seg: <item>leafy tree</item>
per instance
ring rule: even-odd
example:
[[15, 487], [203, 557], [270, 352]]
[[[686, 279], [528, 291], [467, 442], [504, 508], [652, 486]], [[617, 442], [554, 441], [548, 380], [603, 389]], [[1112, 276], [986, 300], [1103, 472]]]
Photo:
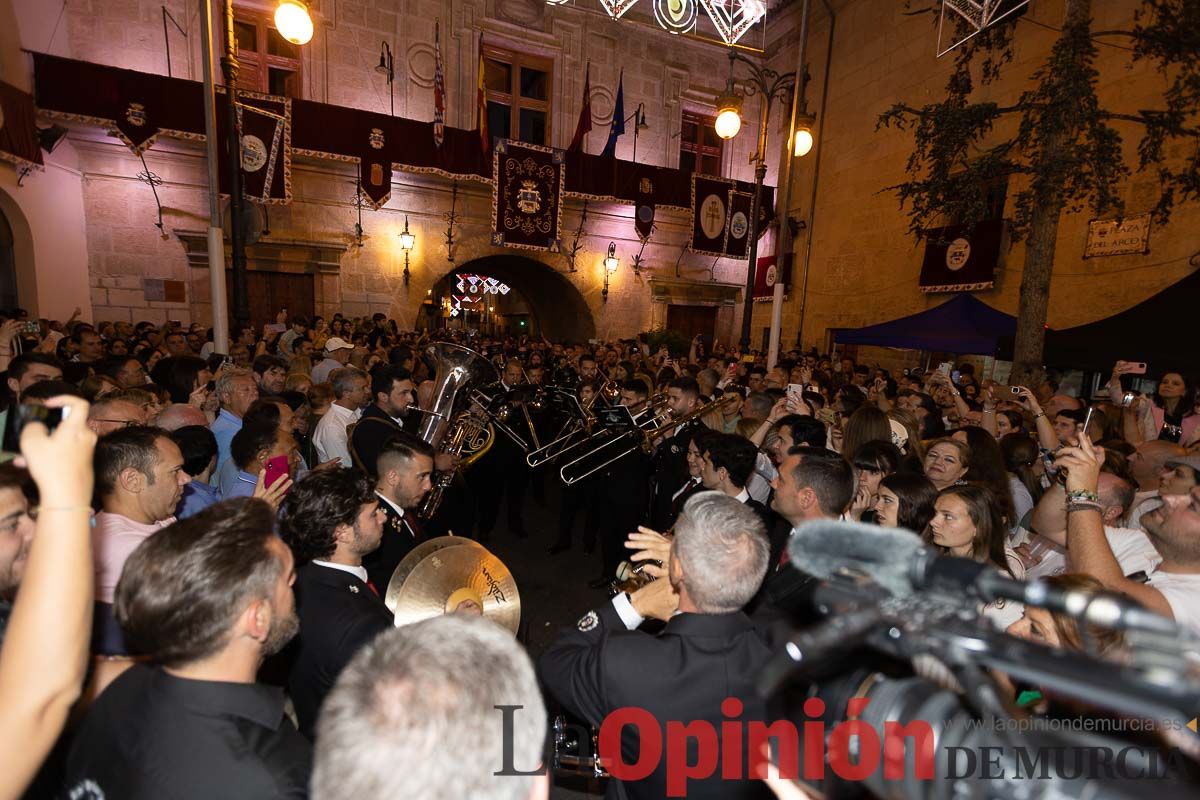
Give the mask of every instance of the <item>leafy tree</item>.
[[[1140, 0], [1128, 30], [1092, 31], [1091, 0], [1066, 0], [1062, 29], [1044, 62], [1030, 76], [1031, 87], [1011, 106], [971, 100], [976, 86], [994, 83], [1012, 59], [1015, 20], [996, 23], [956, 49], [944, 100], [918, 108], [899, 102], [878, 118], [877, 126], [913, 131], [914, 149], [906, 164], [907, 181], [892, 187], [908, 211], [910, 232], [919, 235], [946, 217], [970, 225], [988, 217], [987, 188], [1010, 175], [1021, 188], [1014, 197], [1009, 230], [1012, 241], [1026, 240], [1026, 256], [1020, 290], [1013, 381], [1029, 381], [1040, 372], [1057, 233], [1061, 215], [1086, 210], [1098, 216], [1123, 215], [1122, 187], [1133, 171], [1122, 155], [1122, 130], [1140, 129], [1136, 171], [1153, 173], [1159, 182], [1159, 197], [1151, 213], [1156, 224], [1166, 223], [1176, 203], [1200, 197], [1200, 140], [1195, 122], [1200, 108], [1200, 0]], [[1164, 80], [1161, 108], [1109, 110], [1097, 98], [1097, 42], [1114, 39], [1130, 50], [1131, 61], [1152, 61]], [[1012, 115], [1019, 119], [1015, 134], [1007, 139], [994, 135], [999, 122]], [[1182, 142], [1182, 157], [1167, 157]], [[914, 13], [938, 13], [937, 7], [925, 7]]]

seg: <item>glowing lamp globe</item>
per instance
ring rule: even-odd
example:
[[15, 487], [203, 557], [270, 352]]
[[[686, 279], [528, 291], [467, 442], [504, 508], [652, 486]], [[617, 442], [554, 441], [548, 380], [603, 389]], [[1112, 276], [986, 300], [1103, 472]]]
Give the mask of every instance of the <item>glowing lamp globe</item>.
[[814, 139], [811, 131], [806, 128], [800, 128], [796, 130], [794, 145], [794, 157], [801, 157], [807, 155], [813, 147]]
[[737, 135], [741, 128], [740, 103], [723, 102], [718, 113], [714, 124], [714, 128], [719, 137], [723, 139], [730, 139]]
[[313, 36], [314, 26], [306, 5], [299, 0], [281, 0], [274, 15], [275, 26], [279, 32], [285, 39], [294, 44], [303, 45], [309, 42]]

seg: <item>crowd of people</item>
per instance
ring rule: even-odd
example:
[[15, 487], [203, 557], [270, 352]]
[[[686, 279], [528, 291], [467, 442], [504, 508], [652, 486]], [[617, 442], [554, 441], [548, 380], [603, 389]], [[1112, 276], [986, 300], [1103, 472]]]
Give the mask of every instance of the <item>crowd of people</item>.
[[[892, 372], [845, 358], [791, 350], [769, 367], [761, 354], [709, 349], [701, 336], [681, 353], [645, 341], [577, 342], [403, 331], [383, 315], [308, 319], [283, 315], [261, 330], [235, 325], [225, 354], [202, 326], [9, 320], [0, 325], [4, 450], [17, 459], [0, 470], [0, 736], [17, 759], [0, 774], [0, 797], [338, 797], [370, 793], [452, 798], [546, 796], [548, 779], [532, 772], [543, 759], [547, 700], [594, 726], [622, 706], [646, 708], [657, 720], [721, 720], [723, 699], [739, 698], [745, 719], [765, 719], [766, 707], [752, 689], [781, 619], [793, 627], [818, 621], [804, 564], [789, 563], [788, 540], [805, 522], [841, 519], [904, 530], [945, 554], [973, 559], [1017, 578], [1046, 578], [1060, 585], [1115, 592], [1200, 633], [1200, 406], [1188, 372], [1167, 371], [1144, 394], [1133, 390], [1146, 366], [1118, 360], [1102, 397], [1072, 397], [1050, 376], [1028, 388], [977, 376], [971, 362]], [[577, 527], [594, 572], [562, 578], [610, 591], [534, 663], [518, 643], [473, 608], [396, 629], [382, 597], [396, 567], [418, 543], [448, 532], [485, 542], [502, 534], [557, 555], [575, 547]], [[476, 460], [421, 438], [421, 423], [432, 411], [439, 364], [427, 346], [440, 339], [464, 345], [495, 366], [495, 378], [460, 395], [456, 409], [490, 422], [491, 446]], [[1081, 648], [1073, 621], [999, 600], [980, 611], [994, 627], [1057, 648]], [[696, 797], [755, 797], [769, 789], [747, 777], [694, 781]], [[664, 797], [667, 777], [661, 764], [641, 780], [624, 782], [628, 797]], [[524, 515], [530, 503], [558, 503], [555, 530], [531, 531]], [[606, 428], [601, 409], [626, 408], [637, 430]], [[531, 468], [528, 454], [557, 439], [564, 453]], [[620, 745], [630, 762], [640, 753], [637, 729], [626, 727]], [[1099, 633], [1105, 657], [1121, 658], [1122, 637]], [[1022, 702], [1029, 713], [1044, 713], [1053, 696]], [[499, 706], [519, 708], [500, 737]], [[436, 509], [421, 508], [435, 484], [445, 491]], [[465, 735], [476, 742], [468, 758], [450, 744]], [[644, 580], [612, 589], [633, 567]]]

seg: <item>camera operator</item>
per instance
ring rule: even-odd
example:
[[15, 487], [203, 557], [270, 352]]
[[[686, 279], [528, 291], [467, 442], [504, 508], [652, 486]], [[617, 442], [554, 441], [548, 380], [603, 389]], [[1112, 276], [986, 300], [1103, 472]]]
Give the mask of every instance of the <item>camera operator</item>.
[[[764, 633], [741, 610], [758, 589], [768, 566], [768, 543], [761, 523], [754, 511], [731, 497], [705, 491], [686, 502], [670, 544], [660, 540], [652, 557], [662, 561], [663, 569], [646, 568], [660, 578], [583, 616], [574, 629], [562, 633], [540, 659], [540, 671], [547, 689], [571, 711], [596, 726], [618, 708], [646, 709], [663, 732], [670, 721], [705, 721], [720, 730], [723, 701], [734, 697], [744, 705], [743, 720], [765, 719], [766, 708], [753, 687], [770, 653]], [[753, 781], [730, 782], [714, 775], [689, 782], [687, 789], [689, 798], [746, 798], [763, 796], [763, 785]], [[620, 783], [628, 798], [660, 798], [666, 796], [667, 766], [661, 759], [646, 779]], [[642, 753], [639, 725], [623, 725], [621, 735], [621, 756], [626, 765], [640, 761]], [[632, 632], [649, 616], [667, 623], [658, 636]], [[610, 783], [609, 796], [619, 795], [616, 779]]]
[[1107, 588], [1127, 595], [1132, 599], [1200, 633], [1200, 487], [1185, 495], [1164, 496], [1162, 506], [1143, 515], [1142, 523], [1163, 560], [1150, 574], [1145, 585], [1126, 578], [1106, 538], [1097, 490], [1104, 455], [1084, 435], [1076, 447], [1062, 448], [1056, 459], [1056, 465], [1068, 470], [1066, 481], [1068, 504], [1067, 542], [1073, 569], [1093, 575]]

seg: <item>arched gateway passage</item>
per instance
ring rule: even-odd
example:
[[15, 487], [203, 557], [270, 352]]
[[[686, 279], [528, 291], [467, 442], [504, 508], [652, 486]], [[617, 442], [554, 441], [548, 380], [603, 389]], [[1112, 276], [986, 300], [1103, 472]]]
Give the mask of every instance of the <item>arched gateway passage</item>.
[[[585, 341], [596, 336], [595, 322], [583, 295], [565, 276], [548, 266], [531, 258], [515, 255], [496, 255], [476, 259], [461, 266], [438, 281], [431, 290], [435, 327], [464, 328], [490, 334], [505, 334], [543, 336], [553, 341]], [[468, 276], [493, 279], [508, 288], [507, 292], [488, 292], [483, 281], [468, 282]]]

